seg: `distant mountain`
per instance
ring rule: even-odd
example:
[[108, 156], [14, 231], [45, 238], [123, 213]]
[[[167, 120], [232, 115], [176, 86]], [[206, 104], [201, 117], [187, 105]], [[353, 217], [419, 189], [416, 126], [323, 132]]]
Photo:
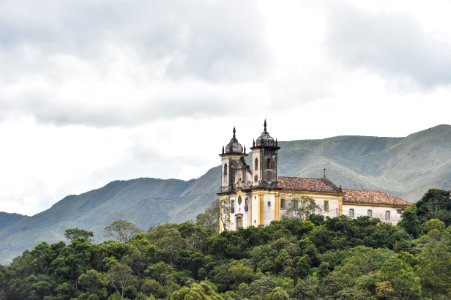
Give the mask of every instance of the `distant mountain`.
[[220, 174], [218, 168], [214, 168], [198, 179], [187, 181], [172, 179], [164, 180], [158, 179], [142, 178], [125, 181], [114, 181], [99, 189], [77, 195], [67, 196], [47, 210], [28, 218], [24, 218], [0, 228], [0, 263], [6, 263], [26, 249], [32, 248], [41, 241], [56, 242], [64, 239], [64, 231], [68, 228], [77, 227], [94, 231], [96, 240], [99, 241], [103, 239], [103, 230], [105, 226], [118, 219], [126, 219], [132, 221], [140, 228], [145, 229], [165, 222], [181, 222], [193, 218], [214, 200], [218, 182], [220, 182]]
[[341, 136], [319, 140], [309, 140], [281, 142], [279, 174], [294, 176], [316, 177], [320, 176], [322, 168], [326, 168], [328, 177], [343, 187], [376, 189], [388, 192], [415, 203], [430, 187], [451, 189], [451, 125], [440, 125], [423, 131], [415, 133], [403, 138], [389, 138], [358, 136]]
[[[451, 190], [451, 125], [440, 125], [402, 138], [393, 138], [358, 136], [341, 136], [318, 140], [305, 140], [280, 142], [279, 167], [279, 175], [310, 177], [321, 177], [323, 168], [327, 168], [327, 177], [339, 185], [350, 188], [367, 188], [385, 191], [410, 201], [416, 201], [431, 187]], [[0, 263], [6, 263], [26, 249], [32, 248], [40, 241], [54, 242], [64, 239], [64, 230], [73, 227], [94, 230], [96, 239], [100, 241], [103, 237], [103, 227], [120, 218], [130, 220], [143, 230], [161, 223], [182, 221], [192, 219], [206, 208], [215, 199], [220, 181], [220, 167], [214, 167], [200, 178], [187, 181], [172, 179], [167, 180], [143, 178], [124, 181], [114, 181], [99, 189], [79, 195], [67, 196], [49, 209], [31, 217], [9, 216], [0, 213]]]
[[20, 220], [24, 219], [29, 218], [28, 216], [12, 213], [0, 212], [0, 230], [14, 224]]

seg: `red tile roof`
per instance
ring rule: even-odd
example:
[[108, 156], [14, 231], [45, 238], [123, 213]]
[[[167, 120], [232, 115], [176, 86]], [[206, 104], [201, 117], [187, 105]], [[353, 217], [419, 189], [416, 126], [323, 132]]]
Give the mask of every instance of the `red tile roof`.
[[341, 189], [334, 184], [327, 178], [310, 178], [288, 177], [278, 177], [278, 187], [287, 190], [295, 190], [317, 192], [341, 192]]
[[383, 192], [378, 191], [374, 190], [366, 190], [344, 189], [345, 194], [343, 198], [343, 202], [353, 203], [368, 204], [388, 205], [393, 206], [401, 206], [405, 207], [413, 205], [409, 202], [401, 199]]

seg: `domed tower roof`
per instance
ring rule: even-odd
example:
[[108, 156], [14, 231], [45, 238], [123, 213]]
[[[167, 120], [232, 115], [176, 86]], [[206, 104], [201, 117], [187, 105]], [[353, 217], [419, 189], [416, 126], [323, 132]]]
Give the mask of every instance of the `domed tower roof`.
[[261, 134], [257, 139], [256, 141], [253, 141], [253, 147], [251, 148], [259, 148], [264, 147], [281, 149], [278, 147], [278, 143], [277, 138], [275, 141], [273, 137], [271, 137], [267, 130], [267, 123], [265, 118], [264, 125], [264, 130]]
[[233, 131], [233, 136], [229, 143], [224, 147], [223, 148], [222, 154], [243, 154], [244, 152], [243, 150], [243, 146], [239, 143], [236, 137], [236, 130], [234, 126]]

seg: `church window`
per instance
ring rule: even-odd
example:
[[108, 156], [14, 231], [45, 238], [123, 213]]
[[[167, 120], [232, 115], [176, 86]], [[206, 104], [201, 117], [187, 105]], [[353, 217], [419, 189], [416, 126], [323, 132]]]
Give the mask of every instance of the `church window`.
[[370, 217], [372, 217], [373, 213], [371, 209], [370, 208], [367, 212], [367, 216]]
[[231, 203], [231, 213], [234, 213], [235, 209], [234, 200], [232, 200]]
[[353, 219], [354, 215], [354, 209], [350, 208], [352, 209], [349, 209], [349, 217], [352, 217]]
[[268, 201], [267, 204], [269, 208], [271, 205], [271, 201]]
[[327, 212], [329, 211], [329, 201], [325, 200], [324, 203], [324, 211]]
[[242, 199], [240, 195], [238, 198], [238, 204], [241, 205], [242, 201]]
[[223, 170], [224, 175], [227, 175], [227, 164], [224, 164], [224, 172]]
[[280, 209], [284, 210], [285, 208], [285, 199], [281, 199], [280, 205]]
[[386, 221], [390, 220], [390, 211], [387, 210], [385, 213], [385, 220], [388, 220]]
[[272, 167], [272, 162], [271, 158], [268, 158], [267, 161], [267, 169], [271, 169]]
[[244, 209], [246, 213], [248, 210], [249, 201], [247, 197], [245, 200], [245, 204]]
[[254, 165], [254, 170], [258, 170], [258, 158], [255, 158], [254, 164], [255, 166]]

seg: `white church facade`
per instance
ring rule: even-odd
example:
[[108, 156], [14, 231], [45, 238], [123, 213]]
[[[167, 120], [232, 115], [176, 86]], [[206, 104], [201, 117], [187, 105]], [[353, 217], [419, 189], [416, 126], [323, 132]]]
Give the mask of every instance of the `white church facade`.
[[230, 230], [235, 230], [252, 226], [265, 226], [284, 217], [304, 217], [310, 213], [320, 214], [326, 217], [337, 217], [343, 215], [353, 218], [361, 216], [368, 216], [380, 219], [385, 222], [396, 224], [400, 219], [403, 209], [410, 206], [409, 202], [379, 191], [344, 189], [336, 185], [324, 175], [322, 178], [307, 178], [278, 176], [278, 153], [279, 147], [277, 139], [272, 138], [267, 130], [267, 125], [265, 120], [264, 129], [260, 136], [253, 142], [251, 150], [251, 165], [246, 164], [249, 155], [237, 139], [235, 127], [233, 131], [233, 137], [220, 153], [222, 167], [221, 178], [221, 186], [218, 195], [221, 209], [219, 224], [219, 231]]

